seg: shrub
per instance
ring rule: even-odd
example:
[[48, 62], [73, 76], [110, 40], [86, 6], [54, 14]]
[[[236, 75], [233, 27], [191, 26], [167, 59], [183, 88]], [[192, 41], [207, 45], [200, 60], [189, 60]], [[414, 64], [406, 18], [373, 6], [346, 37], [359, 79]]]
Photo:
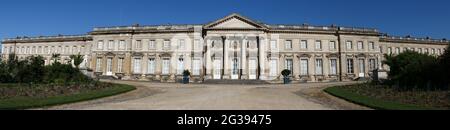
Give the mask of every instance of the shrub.
[[383, 63], [388, 65], [391, 68], [388, 74], [391, 85], [396, 87], [400, 90], [411, 90], [415, 89], [426, 90], [439, 90], [448, 89], [448, 85], [442, 82], [449, 82], [441, 79], [447, 77], [442, 74], [443, 68], [448, 68], [438, 62], [438, 58], [426, 54], [422, 54], [412, 51], [408, 50], [396, 56], [389, 55], [385, 55], [386, 59]]
[[285, 77], [286, 77], [290, 75], [291, 73], [291, 71], [287, 69], [285, 69], [280, 73]]

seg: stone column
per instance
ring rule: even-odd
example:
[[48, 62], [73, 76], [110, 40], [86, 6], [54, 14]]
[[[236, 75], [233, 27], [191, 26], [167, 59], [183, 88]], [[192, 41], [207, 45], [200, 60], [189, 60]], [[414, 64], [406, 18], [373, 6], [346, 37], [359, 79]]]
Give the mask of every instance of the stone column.
[[212, 79], [212, 75], [211, 71], [212, 67], [211, 50], [212, 49], [211, 46], [211, 40], [207, 39], [206, 40], [206, 45], [205, 45], [207, 49], [206, 50], [206, 55], [204, 57], [205, 60], [203, 60], [205, 69], [206, 69], [205, 76], [204, 78], [207, 79]]
[[224, 56], [224, 64], [223, 62], [224, 68], [223, 68], [224, 70], [223, 77], [221, 78], [226, 79], [230, 79], [230, 72], [229, 67], [230, 69], [229, 62], [229, 42], [228, 37], [226, 37], [223, 48], [225, 52], [223, 58]]
[[259, 49], [259, 65], [260, 71], [259, 69], [260, 73], [259, 78], [260, 80], [264, 80], [266, 79], [265, 70], [265, 47], [267, 43], [267, 40], [264, 38], [260, 37], [260, 45], [258, 49]]
[[248, 79], [248, 70], [246, 69], [247, 67], [246, 68], [247, 62], [246, 56], [247, 50], [246, 43], [248, 42], [246, 38], [243, 38], [242, 42], [241, 43], [241, 64], [242, 74], [241, 79]]

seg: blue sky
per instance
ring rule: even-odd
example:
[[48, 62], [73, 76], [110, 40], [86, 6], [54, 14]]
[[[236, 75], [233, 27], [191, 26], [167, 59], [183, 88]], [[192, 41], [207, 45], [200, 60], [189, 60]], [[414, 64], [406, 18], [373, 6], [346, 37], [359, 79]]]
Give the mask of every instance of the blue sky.
[[256, 20], [271, 24], [297, 24], [308, 23], [314, 25], [327, 25], [336, 24], [342, 26], [369, 27], [378, 29], [389, 34], [402, 36], [409, 35], [423, 37], [430, 36], [434, 38], [450, 38], [450, 0], [444, 0], [331, 0], [1, 0], [0, 5], [0, 39], [9, 37], [69, 34], [84, 34], [90, 31], [95, 27], [126, 25], [138, 23], [142, 25], [170, 24], [202, 24], [210, 22], [235, 12]]

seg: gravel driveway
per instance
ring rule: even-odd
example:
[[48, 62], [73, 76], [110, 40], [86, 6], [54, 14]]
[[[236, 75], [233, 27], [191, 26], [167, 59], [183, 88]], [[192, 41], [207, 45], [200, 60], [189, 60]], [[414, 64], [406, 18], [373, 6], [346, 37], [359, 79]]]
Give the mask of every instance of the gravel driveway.
[[330, 83], [317, 83], [295, 84], [286, 85], [280, 84], [254, 85], [240, 85], [190, 84], [186, 85], [173, 83], [157, 83], [133, 81], [107, 81], [110, 82], [135, 85], [138, 90], [115, 96], [89, 101], [46, 108], [39, 109], [54, 109], [59, 110], [63, 109], [90, 110], [322, 110], [345, 109], [368, 109], [363, 107], [335, 98], [320, 91], [324, 88], [330, 86], [356, 83], [354, 82]]

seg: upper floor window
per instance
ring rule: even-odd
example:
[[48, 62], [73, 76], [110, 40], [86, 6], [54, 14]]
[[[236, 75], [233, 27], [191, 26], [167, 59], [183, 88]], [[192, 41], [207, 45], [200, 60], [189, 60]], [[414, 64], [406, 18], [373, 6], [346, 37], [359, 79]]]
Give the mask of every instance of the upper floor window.
[[168, 40], [164, 40], [163, 44], [164, 48], [170, 48], [170, 41]]
[[141, 49], [142, 47], [142, 41], [140, 40], [136, 40], [135, 45], [135, 49]]
[[114, 40], [109, 40], [108, 45], [108, 49], [112, 50], [114, 47]]
[[347, 41], [346, 44], [346, 48], [350, 50], [351, 48], [352, 50], [352, 42], [351, 41]]
[[364, 49], [363, 42], [361, 41], [360, 40], [357, 44], [358, 49], [360, 50]]
[[336, 42], [334, 41], [330, 41], [330, 46], [329, 44], [330, 50], [335, 50], [336, 48]]
[[185, 40], [184, 39], [180, 39], [178, 43], [178, 48], [179, 50], [183, 50], [185, 47]]
[[102, 41], [98, 41], [97, 45], [97, 49], [103, 49], [103, 41], [101, 40]]
[[300, 48], [303, 49], [307, 49], [307, 41], [305, 40], [301, 40], [300, 43]]
[[369, 42], [369, 48], [372, 50], [376, 49], [375, 48], [374, 42]]
[[119, 43], [119, 48], [120, 50], [124, 50], [126, 45], [124, 40], [120, 40]]
[[286, 40], [285, 43], [285, 49], [292, 49], [292, 40]]
[[155, 49], [155, 40], [150, 40], [149, 43], [148, 47], [149, 45], [149, 49]]
[[194, 42], [194, 49], [198, 50], [202, 48], [202, 46], [199, 39], [195, 39]]
[[321, 41], [317, 40], [319, 41], [316, 41], [315, 45], [315, 49], [319, 49], [318, 50], [322, 49], [322, 46]]
[[271, 39], [270, 44], [272, 50], [277, 50], [277, 44], [276, 40], [272, 40]]

